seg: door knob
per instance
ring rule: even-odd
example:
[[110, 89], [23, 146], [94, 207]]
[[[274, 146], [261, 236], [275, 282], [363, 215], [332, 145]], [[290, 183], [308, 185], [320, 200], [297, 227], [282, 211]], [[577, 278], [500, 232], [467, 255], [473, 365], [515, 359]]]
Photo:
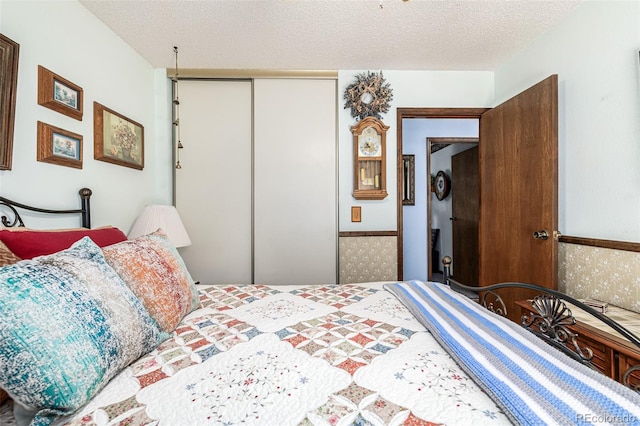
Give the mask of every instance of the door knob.
[[542, 230], [538, 231], [534, 231], [533, 234], [533, 238], [536, 239], [545, 240], [549, 238], [549, 235], [547, 231], [545, 230]]

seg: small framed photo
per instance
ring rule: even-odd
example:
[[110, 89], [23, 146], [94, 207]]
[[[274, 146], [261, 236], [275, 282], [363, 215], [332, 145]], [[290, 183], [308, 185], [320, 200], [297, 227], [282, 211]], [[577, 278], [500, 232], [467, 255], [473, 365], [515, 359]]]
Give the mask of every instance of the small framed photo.
[[144, 127], [140, 124], [94, 101], [94, 159], [140, 170], [144, 168]]
[[38, 104], [81, 121], [83, 114], [83, 89], [71, 82], [43, 67], [38, 65]]
[[37, 133], [37, 160], [43, 162], [81, 169], [82, 169], [83, 153], [83, 138], [82, 136], [42, 122], [38, 120]]

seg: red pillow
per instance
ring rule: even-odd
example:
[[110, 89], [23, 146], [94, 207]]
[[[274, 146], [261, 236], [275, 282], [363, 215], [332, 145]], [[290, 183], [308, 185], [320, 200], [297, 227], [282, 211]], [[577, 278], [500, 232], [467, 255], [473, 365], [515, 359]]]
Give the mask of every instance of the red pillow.
[[127, 240], [126, 236], [120, 229], [113, 227], [101, 227], [103, 228], [89, 229], [83, 228], [59, 230], [38, 230], [30, 229], [0, 230], [0, 240], [17, 256], [22, 259], [31, 259], [38, 256], [47, 255], [69, 248], [75, 242], [86, 236], [90, 237], [98, 246], [102, 247]]

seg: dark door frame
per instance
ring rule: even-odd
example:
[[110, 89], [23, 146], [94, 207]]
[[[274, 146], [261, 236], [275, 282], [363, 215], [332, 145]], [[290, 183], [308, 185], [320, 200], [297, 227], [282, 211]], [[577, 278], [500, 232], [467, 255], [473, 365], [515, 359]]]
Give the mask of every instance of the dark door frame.
[[[402, 142], [403, 138], [402, 125], [403, 119], [426, 118], [465, 118], [480, 119], [481, 115], [491, 108], [397, 108], [397, 136], [396, 141], [397, 149], [396, 153], [397, 187], [397, 242], [398, 280], [403, 281], [403, 209], [402, 197], [403, 173], [403, 147]], [[431, 273], [431, 261], [427, 267], [428, 277]], [[430, 201], [428, 196], [428, 211]], [[427, 236], [430, 232], [429, 228]]]

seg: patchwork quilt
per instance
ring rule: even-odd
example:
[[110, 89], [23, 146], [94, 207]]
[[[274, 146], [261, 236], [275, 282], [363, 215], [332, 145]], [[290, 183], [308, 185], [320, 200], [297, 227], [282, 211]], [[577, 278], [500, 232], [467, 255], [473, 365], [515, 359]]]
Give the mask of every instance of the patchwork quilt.
[[179, 426], [252, 424], [259, 425], [355, 425], [510, 424], [509, 418], [447, 353], [433, 337], [382, 283], [344, 285], [292, 286], [236, 285], [213, 286], [200, 290], [199, 309], [186, 316], [172, 335], [155, 350], [132, 364], [117, 376], [77, 414], [62, 423], [68, 425], [162, 425]]

